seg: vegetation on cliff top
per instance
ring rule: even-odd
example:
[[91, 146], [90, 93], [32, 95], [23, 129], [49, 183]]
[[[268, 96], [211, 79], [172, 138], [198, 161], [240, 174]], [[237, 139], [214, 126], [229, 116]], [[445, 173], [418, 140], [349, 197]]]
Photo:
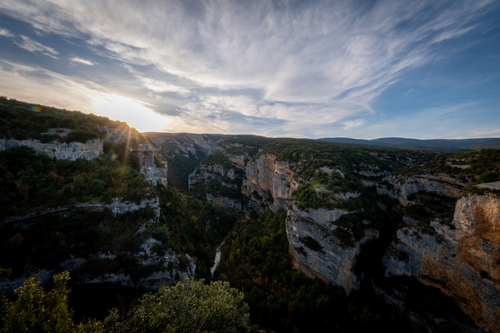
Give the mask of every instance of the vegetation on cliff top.
[[441, 154], [435, 156], [434, 160], [418, 166], [404, 168], [399, 170], [398, 174], [407, 175], [430, 173], [428, 174], [445, 173], [455, 177], [464, 182], [470, 182], [476, 184], [498, 181], [500, 180], [500, 149], [485, 149], [461, 154], [445, 155]]
[[120, 198], [123, 202], [129, 200], [138, 203], [144, 198], [152, 195], [152, 190], [150, 185], [139, 172], [139, 161], [133, 156], [126, 157], [126, 149], [118, 145], [108, 151], [119, 158], [102, 157], [92, 160], [78, 159], [74, 161], [52, 159], [44, 155], [36, 155], [32, 149], [22, 146], [0, 152], [0, 205], [5, 208], [0, 211], [0, 218], [2, 219], [8, 216], [25, 214], [37, 211], [89, 201], [111, 203], [114, 198]]
[[[0, 138], [12, 138], [17, 140], [34, 139], [46, 143], [55, 140], [68, 143], [74, 141], [85, 143], [88, 140], [102, 138], [105, 136], [105, 132], [101, 131], [101, 127], [128, 127], [126, 124], [118, 121], [111, 121], [109, 118], [97, 116], [76, 111], [69, 111], [47, 106], [27, 103], [4, 97], [0, 97]], [[71, 129], [68, 135], [60, 137], [58, 134], [48, 134], [49, 128], [60, 129]]]

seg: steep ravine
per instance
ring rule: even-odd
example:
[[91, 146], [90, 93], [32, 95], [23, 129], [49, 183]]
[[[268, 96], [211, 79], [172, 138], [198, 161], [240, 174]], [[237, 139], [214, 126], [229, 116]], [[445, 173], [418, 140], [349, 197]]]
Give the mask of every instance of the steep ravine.
[[[234, 169], [241, 168], [244, 161], [245, 171], [241, 188], [241, 193], [248, 198], [246, 205], [242, 207], [247, 213], [251, 211], [260, 212], [270, 209], [275, 212], [282, 208], [287, 211], [286, 229], [294, 266], [301, 269], [309, 276], [319, 278], [326, 282], [331, 282], [337, 285], [343, 286], [347, 293], [359, 288], [359, 279], [355, 276], [353, 268], [361, 245], [369, 239], [378, 237], [378, 231], [368, 231], [365, 238], [348, 248], [333, 234], [337, 226], [332, 223], [348, 212], [340, 209], [299, 209], [290, 199], [294, 191], [299, 187], [291, 166], [287, 161], [277, 161], [275, 156], [271, 154], [266, 154], [254, 159], [247, 155], [231, 156], [230, 160], [240, 162]], [[224, 177], [235, 174], [233, 169], [226, 170], [220, 165], [205, 166], [190, 174], [190, 186], [195, 186], [200, 183], [206, 183], [208, 179], [212, 179], [218, 176]], [[218, 206], [228, 209], [240, 209], [234, 203], [234, 199], [219, 195], [217, 197], [207, 191], [207, 199]]]

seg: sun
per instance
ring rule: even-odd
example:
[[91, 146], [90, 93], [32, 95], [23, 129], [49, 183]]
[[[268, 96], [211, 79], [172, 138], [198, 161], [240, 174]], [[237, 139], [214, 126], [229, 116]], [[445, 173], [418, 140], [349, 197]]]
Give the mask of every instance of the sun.
[[113, 120], [117, 120], [127, 122], [128, 125], [136, 128], [139, 132], [166, 131], [171, 123], [168, 117], [157, 113], [147, 107], [142, 103], [135, 100], [119, 96], [107, 96], [105, 97], [99, 97], [94, 99], [94, 108], [99, 115], [105, 116]]

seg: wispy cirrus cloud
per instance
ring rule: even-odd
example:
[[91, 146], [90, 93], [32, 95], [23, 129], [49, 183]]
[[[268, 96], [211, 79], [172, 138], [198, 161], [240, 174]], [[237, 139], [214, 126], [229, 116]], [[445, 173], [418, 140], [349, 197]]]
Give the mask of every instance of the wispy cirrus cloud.
[[[212, 129], [231, 132], [247, 131], [249, 122], [267, 121], [272, 127], [261, 126], [261, 132], [304, 133], [309, 136], [319, 135], [334, 127], [349, 131], [367, 126], [363, 116], [376, 114], [373, 104], [376, 99], [407, 72], [449, 56], [445, 43], [482, 29], [489, 29], [479, 19], [499, 4], [493, 0], [461, 1], [406, 1], [384, 0], [374, 2], [334, 1], [273, 1], [251, 2], [216, 0], [196, 3], [177, 0], [148, 2], [148, 6], [130, 1], [97, 1], [76, 2], [64, 1], [4, 0], [0, 5], [0, 12], [28, 23], [40, 32], [84, 40], [90, 47], [101, 49], [100, 54], [123, 64], [138, 83], [157, 97], [174, 94], [178, 117], [183, 118], [186, 124], [204, 124]], [[58, 55], [40, 45], [24, 42], [23, 48]], [[147, 67], [156, 69], [154, 78], [140, 71]], [[80, 64], [89, 64], [93, 61], [76, 58]]]
[[77, 57], [73, 57], [69, 60], [72, 62], [86, 65], [91, 66], [95, 65], [94, 64], [93, 62], [88, 60]]
[[8, 37], [12, 37], [14, 36], [9, 30], [2, 28], [0, 28], [0, 36]]
[[16, 41], [16, 45], [17, 45], [22, 48], [31, 52], [40, 52], [45, 55], [58, 59], [56, 55], [60, 54], [56, 50], [50, 47], [44, 45], [26, 36], [22, 35], [21, 34], [20, 39], [20, 40]]

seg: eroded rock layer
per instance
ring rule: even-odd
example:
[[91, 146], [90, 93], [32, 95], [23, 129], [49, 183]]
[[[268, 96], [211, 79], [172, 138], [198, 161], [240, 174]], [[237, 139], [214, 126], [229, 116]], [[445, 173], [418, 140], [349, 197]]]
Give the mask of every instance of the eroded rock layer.
[[496, 332], [500, 331], [500, 198], [493, 194], [478, 195], [471, 194], [458, 200], [456, 205], [452, 228], [437, 222], [430, 223], [437, 233], [423, 234], [418, 228], [404, 228], [397, 231], [397, 241], [392, 244], [390, 249], [384, 257], [384, 263], [387, 275], [414, 275], [423, 283], [437, 287], [443, 292], [453, 298], [464, 312], [473, 318], [479, 324], [489, 330]]

